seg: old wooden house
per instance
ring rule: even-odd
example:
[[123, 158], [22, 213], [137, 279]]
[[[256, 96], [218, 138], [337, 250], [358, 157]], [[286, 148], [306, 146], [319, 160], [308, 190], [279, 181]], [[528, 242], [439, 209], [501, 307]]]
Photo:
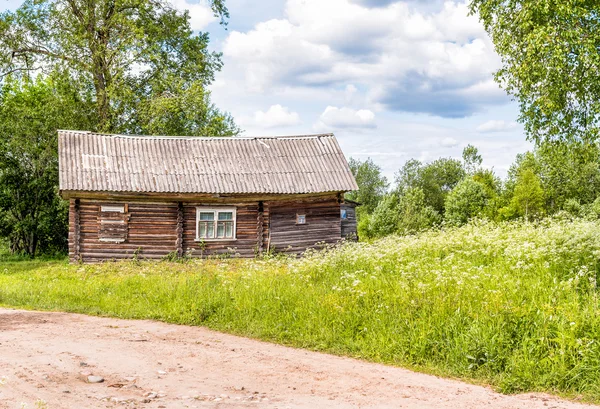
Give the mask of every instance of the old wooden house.
[[355, 202], [344, 202], [344, 192], [356, 190], [357, 186], [335, 137], [331, 134], [302, 136], [249, 138], [245, 137], [215, 138], [127, 136], [74, 131], [59, 131], [60, 195], [70, 201], [69, 224], [69, 259], [87, 262], [137, 257], [144, 258], [160, 258], [170, 254], [202, 256], [227, 253], [248, 258], [268, 250], [295, 253], [326, 243], [336, 243], [346, 236], [356, 237]]

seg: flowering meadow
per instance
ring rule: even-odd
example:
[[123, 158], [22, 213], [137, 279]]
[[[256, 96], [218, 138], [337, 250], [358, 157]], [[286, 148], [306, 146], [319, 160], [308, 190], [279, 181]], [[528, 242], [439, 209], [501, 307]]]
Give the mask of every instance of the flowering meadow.
[[310, 349], [325, 351], [490, 384], [505, 392], [546, 391], [600, 402], [600, 312], [598, 289], [600, 250], [600, 221], [546, 220], [536, 223], [507, 223], [473, 222], [465, 226], [404, 237], [388, 237], [372, 243], [350, 243], [295, 259], [274, 257], [252, 260], [188, 260], [181, 262], [132, 261], [94, 265], [69, 265], [64, 262], [0, 262], [0, 304], [6, 306], [69, 311], [127, 318], [147, 318], [183, 324], [202, 325], [223, 331]]

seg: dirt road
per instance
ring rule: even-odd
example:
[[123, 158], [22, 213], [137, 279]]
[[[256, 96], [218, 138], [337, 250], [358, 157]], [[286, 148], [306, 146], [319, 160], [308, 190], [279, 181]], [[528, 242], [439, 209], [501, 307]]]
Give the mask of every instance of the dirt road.
[[[407, 370], [279, 346], [215, 332], [202, 328], [172, 325], [148, 321], [132, 321], [91, 317], [75, 314], [30, 312], [0, 309], [0, 378], [6, 377], [0, 389], [0, 408], [20, 409], [24, 403], [30, 408], [106, 408], [125, 407], [148, 408], [491, 408], [575, 408], [593, 407], [564, 401], [541, 394], [505, 396], [486, 388], [411, 372]], [[102, 383], [89, 383], [93, 376], [103, 377]]]

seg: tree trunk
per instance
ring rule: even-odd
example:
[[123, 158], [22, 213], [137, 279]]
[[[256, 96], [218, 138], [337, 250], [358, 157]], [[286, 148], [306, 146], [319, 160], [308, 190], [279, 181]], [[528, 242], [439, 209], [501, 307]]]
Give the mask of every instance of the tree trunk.
[[37, 248], [38, 240], [38, 236], [36, 231], [30, 233], [28, 242], [26, 250], [29, 257], [33, 259], [35, 256]]
[[106, 63], [104, 57], [96, 44], [91, 44], [90, 47], [92, 50], [93, 72], [97, 111], [99, 122], [98, 127], [100, 132], [112, 131], [108, 91], [108, 79]]
[[[110, 99], [108, 93], [110, 82], [110, 74], [106, 57], [108, 42], [107, 28], [103, 26], [98, 27], [98, 20], [96, 14], [96, 8], [94, 7], [87, 11], [89, 12], [86, 30], [88, 37], [88, 42], [91, 53], [92, 61], [92, 69], [96, 98], [97, 111], [99, 121], [98, 130], [102, 132], [108, 132], [112, 131], [112, 124], [110, 110]], [[104, 22], [105, 26], [109, 22]]]

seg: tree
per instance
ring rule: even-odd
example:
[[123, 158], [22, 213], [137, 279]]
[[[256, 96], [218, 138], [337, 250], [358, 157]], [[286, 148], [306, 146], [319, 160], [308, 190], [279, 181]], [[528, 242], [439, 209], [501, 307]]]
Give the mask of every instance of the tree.
[[544, 198], [544, 192], [541, 185], [540, 180], [536, 174], [530, 169], [525, 169], [519, 176], [516, 183], [513, 196], [510, 205], [511, 214], [524, 217], [527, 221], [534, 217], [540, 216], [543, 212]]
[[445, 209], [444, 206], [446, 197], [453, 188], [464, 178], [466, 174], [461, 162], [457, 160], [449, 158], [440, 158], [424, 166], [422, 170], [421, 182], [420, 186], [425, 196], [425, 203], [430, 206], [439, 213], [443, 214]]
[[398, 216], [398, 199], [396, 195], [392, 193], [385, 196], [379, 202], [373, 212], [365, 217], [363, 217], [364, 220], [359, 221], [359, 237], [381, 237], [397, 232]]
[[472, 218], [481, 215], [487, 205], [490, 198], [488, 191], [484, 185], [476, 181], [471, 177], [466, 177], [457, 185], [447, 197], [445, 207], [446, 209], [445, 218], [450, 224], [457, 225], [461, 225], [466, 223]]
[[463, 149], [462, 156], [465, 170], [468, 174], [473, 175], [479, 170], [483, 160], [481, 155], [479, 153], [478, 149], [474, 146], [469, 144]]
[[350, 158], [349, 163], [349, 167], [357, 182], [359, 190], [355, 192], [350, 192], [346, 194], [346, 198], [358, 202], [362, 205], [359, 208], [362, 213], [372, 213], [386, 193], [389, 185], [386, 178], [381, 173], [381, 168], [377, 166], [369, 157], [366, 161], [362, 161]]
[[564, 208], [567, 200], [575, 200], [584, 205], [592, 203], [600, 194], [600, 150], [597, 144], [553, 142], [544, 142], [535, 148], [534, 154], [539, 165], [537, 174], [540, 176], [545, 193], [547, 210], [552, 213]]
[[57, 128], [87, 128], [93, 120], [94, 108], [81, 98], [81, 92], [74, 88], [68, 77], [56, 73], [45, 79], [19, 81], [9, 78], [0, 90], [0, 235], [9, 239], [11, 250], [33, 256], [39, 251], [50, 251], [65, 250], [67, 242], [67, 219], [68, 203], [61, 200], [57, 194], [58, 182]]
[[530, 170], [535, 174], [541, 174], [541, 166], [535, 154], [529, 151], [522, 154], [517, 154], [515, 161], [509, 168], [506, 181], [505, 182], [505, 188], [503, 193], [505, 201], [508, 203], [512, 198], [520, 174], [526, 170]]
[[545, 202], [544, 207], [549, 215], [563, 209], [569, 200], [575, 200], [583, 206], [591, 204], [600, 194], [600, 148], [597, 144], [579, 143], [573, 142], [545, 141], [536, 146], [533, 152], [528, 152], [517, 156], [515, 163], [509, 169], [505, 192], [505, 202], [509, 203], [512, 198], [519, 175], [526, 169], [530, 169], [539, 177], [544, 194]]
[[359, 223], [359, 235], [362, 237], [381, 237], [395, 233], [404, 234], [412, 234], [420, 232], [438, 224], [441, 222], [441, 216], [430, 206], [426, 205], [423, 191], [419, 188], [407, 188], [400, 197], [396, 192], [385, 195], [371, 214], [364, 217]]
[[399, 194], [403, 194], [407, 189], [418, 187], [422, 184], [422, 170], [423, 166], [421, 162], [415, 159], [409, 159], [403, 166], [395, 175], [396, 190]]
[[482, 169], [478, 169], [472, 177], [474, 181], [482, 185], [486, 193], [488, 199], [481, 215], [486, 217], [491, 220], [496, 220], [498, 217], [498, 210], [502, 207], [503, 203], [501, 194], [502, 190], [502, 182], [500, 178], [496, 176], [492, 170]]
[[[176, 133], [194, 135], [210, 130], [222, 134], [234, 134], [239, 131], [229, 116], [218, 111], [209, 101], [209, 94], [205, 89], [222, 65], [220, 54], [208, 51], [208, 33], [194, 34], [190, 27], [188, 12], [177, 12], [168, 0], [27, 0], [16, 11], [0, 14], [0, 72], [23, 76], [38, 72], [48, 72], [59, 66], [67, 71], [73, 81], [79, 84], [81, 90], [93, 90], [91, 95], [96, 108], [97, 121], [92, 130], [107, 132], [141, 133], [150, 130], [156, 130], [169, 135]], [[213, 10], [223, 23], [228, 16], [223, 0], [210, 0]], [[202, 115], [192, 115], [194, 109], [208, 112]]]
[[478, 14], [502, 59], [502, 66], [495, 75], [497, 82], [520, 103], [520, 121], [524, 124], [528, 139], [536, 142], [558, 140], [589, 142], [596, 141], [599, 135], [600, 101], [600, 22], [598, 15], [598, 3], [594, 0], [575, 0], [570, 2], [550, 0], [470, 0], [471, 12]]
[[[166, 93], [150, 99], [147, 104], [142, 105], [138, 114], [139, 120], [139, 133], [153, 135], [186, 135], [225, 136], [239, 133], [239, 129], [235, 124], [233, 118], [227, 113], [220, 112], [210, 100], [210, 94], [202, 84], [196, 83], [184, 88], [178, 94]], [[177, 79], [173, 79], [174, 87], [181, 81]]]
[[423, 165], [418, 161], [413, 159], [407, 161], [401, 170], [396, 173], [396, 191], [401, 195], [407, 190], [413, 188], [417, 188], [421, 189], [424, 195], [425, 204], [432, 207], [435, 211], [441, 214], [444, 210], [444, 204], [446, 196], [466, 174], [461, 162], [455, 159], [449, 158], [440, 158], [430, 163]]
[[412, 188], [406, 190], [403, 195], [399, 198], [398, 205], [398, 218], [397, 231], [401, 234], [414, 234], [432, 227], [441, 222], [441, 216], [434, 208], [426, 204], [424, 192], [419, 188]]

